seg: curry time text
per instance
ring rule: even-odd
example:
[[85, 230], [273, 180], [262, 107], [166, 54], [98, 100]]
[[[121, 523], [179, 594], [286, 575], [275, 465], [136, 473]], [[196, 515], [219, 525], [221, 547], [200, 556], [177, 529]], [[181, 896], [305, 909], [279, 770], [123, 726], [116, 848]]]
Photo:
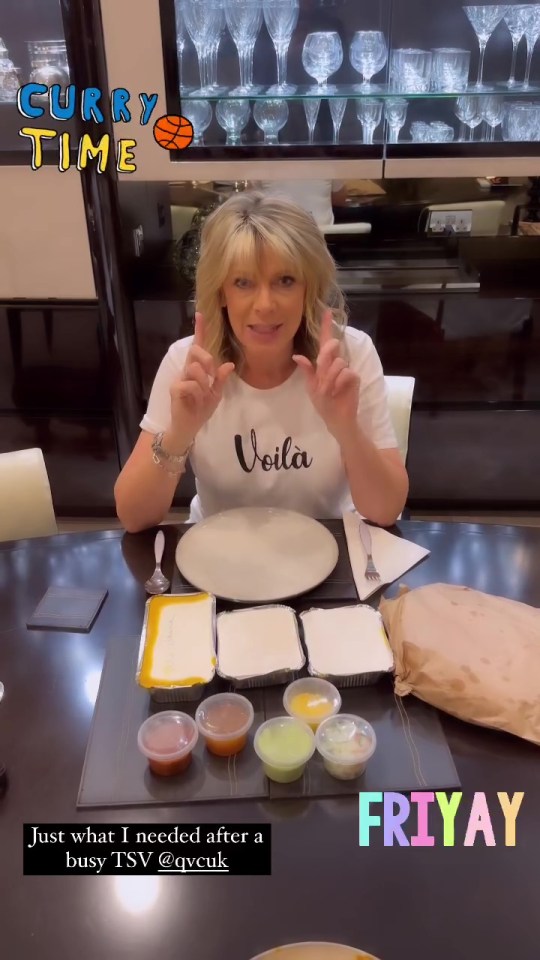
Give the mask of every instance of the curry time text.
[[[52, 121], [65, 122], [72, 120], [79, 111], [83, 121], [102, 124], [106, 121], [100, 105], [104, 103], [100, 88], [89, 87], [79, 91], [73, 83], [63, 89], [58, 83], [49, 87], [39, 83], [27, 83], [19, 89], [17, 99], [19, 113], [28, 120], [42, 120], [46, 112], [43, 101], [47, 101], [48, 115]], [[19, 136], [30, 139], [32, 147], [31, 168], [36, 171], [43, 165], [43, 141], [58, 139], [58, 167], [61, 172], [67, 171], [71, 164], [70, 153], [73, 148], [70, 132], [44, 127], [23, 126], [19, 131]], [[107, 132], [95, 140], [86, 132], [79, 140], [76, 166], [79, 171], [87, 167], [89, 159], [97, 160], [97, 171], [103, 173], [106, 169], [111, 151], [111, 137]], [[124, 88], [116, 88], [111, 92], [110, 103], [113, 124], [132, 121], [132, 112], [129, 106], [131, 99], [129, 91]], [[116, 146], [116, 168], [119, 172], [130, 173], [136, 170], [133, 151], [137, 144], [134, 139], [120, 139]], [[141, 92], [137, 95], [140, 105], [138, 109], [140, 126], [147, 125], [157, 104], [158, 95]]]

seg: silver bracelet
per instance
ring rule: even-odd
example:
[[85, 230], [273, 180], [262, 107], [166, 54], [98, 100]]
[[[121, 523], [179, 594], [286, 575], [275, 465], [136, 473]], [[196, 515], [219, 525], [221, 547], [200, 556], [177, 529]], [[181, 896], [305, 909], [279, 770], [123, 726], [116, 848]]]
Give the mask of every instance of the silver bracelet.
[[[152, 458], [154, 463], [160, 466], [169, 474], [173, 476], [180, 476], [184, 471], [185, 465], [193, 445], [193, 441], [181, 455], [176, 455], [168, 453], [162, 446], [164, 432], [161, 432], [154, 436], [152, 444]], [[168, 464], [172, 464], [177, 469], [168, 469]]]

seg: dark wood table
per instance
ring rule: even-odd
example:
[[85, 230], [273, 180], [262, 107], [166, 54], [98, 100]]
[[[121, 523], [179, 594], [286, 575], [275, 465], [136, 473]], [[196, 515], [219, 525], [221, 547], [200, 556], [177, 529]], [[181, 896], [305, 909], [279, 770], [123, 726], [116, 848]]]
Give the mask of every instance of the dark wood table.
[[[387, 960], [533, 960], [540, 955], [540, 911], [538, 907], [538, 864], [540, 860], [540, 754], [536, 746], [444, 717], [444, 727], [462, 781], [467, 817], [474, 790], [487, 792], [498, 845], [463, 848], [465, 819], [457, 819], [455, 847], [358, 847], [358, 800], [344, 797], [326, 801], [244, 802], [124, 809], [76, 810], [75, 804], [100, 671], [109, 639], [139, 633], [145, 599], [142, 583], [153, 567], [153, 530], [136, 536], [106, 531], [0, 545], [0, 677], [7, 691], [0, 707], [0, 757], [9, 766], [10, 786], [0, 805], [0, 940], [2, 957], [25, 960], [84, 960], [158, 957], [163, 960], [244, 960], [279, 943], [312, 939], [349, 943]], [[273, 877], [141, 877], [134, 892], [126, 876], [26, 877], [22, 874], [22, 823], [273, 823]], [[400, 526], [403, 535], [430, 548], [431, 556], [401, 580], [413, 586], [438, 581], [459, 583], [540, 606], [540, 530], [519, 527], [403, 521]], [[24, 623], [49, 585], [109, 587], [109, 596], [90, 634], [28, 631]], [[495, 817], [497, 791], [526, 791], [517, 823], [517, 846], [503, 847], [503, 819]], [[172, 572], [176, 529], [167, 527], [165, 568]], [[138, 911], [140, 891], [148, 890], [156, 884], [154, 905]]]

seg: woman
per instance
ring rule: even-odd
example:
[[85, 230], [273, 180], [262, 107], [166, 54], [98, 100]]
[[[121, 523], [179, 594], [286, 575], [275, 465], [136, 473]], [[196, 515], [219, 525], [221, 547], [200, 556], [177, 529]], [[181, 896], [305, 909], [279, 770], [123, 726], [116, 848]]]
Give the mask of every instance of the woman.
[[117, 513], [126, 530], [135, 532], [160, 523], [167, 514], [188, 456], [196, 478], [197, 495], [191, 503], [192, 523], [221, 510], [239, 506], [263, 505], [292, 509], [321, 519], [341, 516], [343, 511], [355, 507], [364, 517], [382, 525], [391, 525], [401, 513], [408, 493], [408, 481], [390, 421], [381, 363], [370, 338], [362, 332], [345, 329], [344, 301], [336, 283], [335, 266], [313, 217], [292, 202], [258, 193], [235, 194], [208, 218], [203, 228], [196, 284], [195, 335], [173, 343], [158, 370], [137, 442], [115, 485]]

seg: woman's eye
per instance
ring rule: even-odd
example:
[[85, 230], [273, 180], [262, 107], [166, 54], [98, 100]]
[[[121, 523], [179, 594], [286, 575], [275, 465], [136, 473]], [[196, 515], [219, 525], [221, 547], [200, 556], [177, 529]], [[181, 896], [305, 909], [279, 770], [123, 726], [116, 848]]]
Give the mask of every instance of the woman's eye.
[[235, 286], [241, 289], [246, 289], [250, 285], [250, 281], [246, 278], [237, 278], [234, 282]]
[[295, 281], [294, 277], [288, 275], [284, 275], [280, 280], [281, 285], [287, 287], [294, 285]]

